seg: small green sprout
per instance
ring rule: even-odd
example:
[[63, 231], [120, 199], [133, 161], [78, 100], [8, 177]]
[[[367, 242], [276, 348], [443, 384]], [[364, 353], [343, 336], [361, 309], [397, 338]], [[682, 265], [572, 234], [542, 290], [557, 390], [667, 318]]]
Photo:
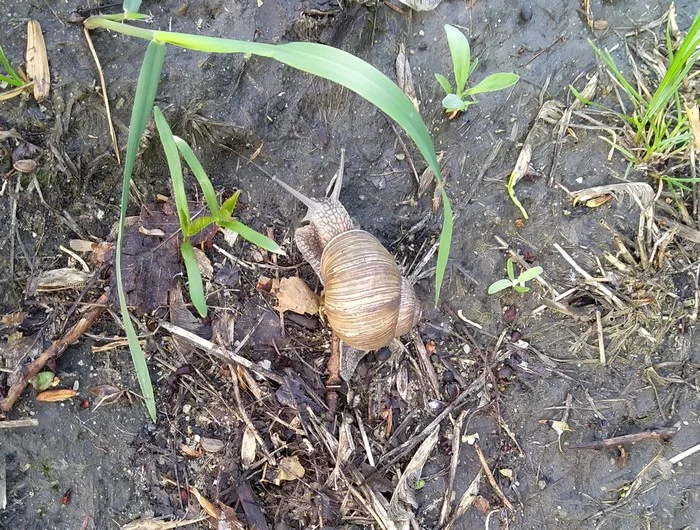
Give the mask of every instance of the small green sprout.
[[508, 279], [502, 279], [495, 282], [489, 286], [488, 291], [489, 295], [495, 294], [506, 289], [511, 288], [520, 293], [528, 292], [530, 288], [526, 286], [526, 283], [534, 279], [543, 273], [543, 268], [538, 266], [525, 270], [515, 279], [514, 264], [513, 260], [510, 257], [507, 262], [507, 269]]
[[464, 111], [471, 105], [478, 102], [470, 96], [481, 93], [492, 92], [502, 90], [514, 85], [520, 79], [516, 73], [496, 73], [488, 76], [476, 85], [467, 89], [467, 81], [477, 65], [478, 60], [471, 61], [469, 43], [465, 35], [458, 29], [450, 25], [445, 25], [445, 30], [452, 59], [456, 85], [454, 92], [450, 81], [444, 76], [436, 72], [435, 77], [447, 95], [441, 102], [447, 113]]

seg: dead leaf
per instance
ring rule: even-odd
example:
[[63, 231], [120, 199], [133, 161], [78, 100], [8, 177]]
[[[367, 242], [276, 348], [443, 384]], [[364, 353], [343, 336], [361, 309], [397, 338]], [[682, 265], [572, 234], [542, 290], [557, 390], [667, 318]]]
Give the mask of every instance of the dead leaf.
[[403, 4], [417, 11], [428, 11], [433, 10], [439, 5], [442, 0], [398, 0]]
[[212, 280], [214, 270], [210, 260], [202, 250], [197, 247], [193, 247], [194, 256], [202, 277], [207, 280]]
[[224, 448], [224, 443], [220, 440], [212, 438], [204, 437], [200, 437], [200, 444], [203, 450], [210, 453], [214, 453], [219, 451]]
[[166, 521], [155, 519], [139, 519], [126, 524], [127, 525], [122, 526], [120, 530], [169, 530], [192, 525], [197, 522], [205, 520], [207, 518], [200, 518], [194, 520]]
[[92, 273], [86, 272], [82, 270], [71, 268], [62, 268], [42, 272], [38, 277], [37, 292], [52, 291], [70, 289], [84, 285], [92, 277]]
[[76, 396], [77, 392], [72, 389], [58, 389], [54, 390], [49, 390], [39, 393], [36, 397], [37, 401], [44, 402], [58, 402], [67, 400], [72, 398]]
[[241, 461], [244, 469], [248, 469], [255, 460], [257, 443], [254, 433], [250, 427], [246, 427], [242, 436], [241, 451]]
[[415, 91], [410, 65], [405, 52], [405, 46], [402, 42], [399, 46], [399, 51], [395, 62], [395, 66], [398, 85], [405, 94], [412, 102], [417, 111], [419, 111], [419, 103]]
[[696, 152], [700, 152], [700, 114], [698, 105], [694, 103], [688, 104], [686, 101], [684, 104], [689, 123], [693, 138], [694, 146]]
[[105, 261], [105, 256], [116, 247], [113, 242], [102, 242], [95, 245], [89, 258], [90, 263], [94, 265], [102, 265]]
[[[179, 279], [176, 284], [170, 289], [169, 294], [170, 322], [173, 324], [192, 332], [196, 332], [200, 326], [200, 321], [187, 307], [184, 301], [182, 290]], [[177, 343], [184, 348], [184, 343]], [[185, 347], [183, 351], [190, 351]]]
[[195, 497], [199, 503], [202, 509], [210, 516], [218, 520], [220, 510], [213, 505], [210, 501], [200, 494], [196, 487], [190, 487], [190, 491]]
[[35, 20], [29, 20], [27, 28], [26, 69], [27, 76], [34, 84], [34, 97], [37, 102], [44, 100], [49, 96], [50, 90], [50, 76], [47, 53], [44, 39], [39, 22]]
[[282, 481], [290, 481], [297, 480], [303, 477], [305, 473], [305, 469], [301, 464], [297, 456], [293, 456], [289, 457], [285, 457], [280, 460], [273, 483], [278, 486], [281, 485]]
[[[422, 174], [419, 180], [418, 186], [417, 197], [421, 197], [435, 180], [435, 175], [429, 165]], [[442, 161], [445, 153], [441, 151], [437, 156], [438, 164], [440, 164], [441, 170], [442, 172]]]
[[190, 457], [195, 458], [200, 458], [203, 456], [203, 452], [197, 449], [191, 447], [185, 444], [180, 444], [180, 448], [181, 452]]
[[414, 515], [406, 506], [417, 508], [418, 504], [415, 498], [415, 486], [416, 482], [420, 477], [423, 467], [433, 449], [437, 443], [439, 436], [439, 425], [433, 431], [423, 442], [415, 452], [400, 478], [394, 490], [387, 512], [394, 520], [403, 521], [412, 519]]
[[12, 313], [3, 315], [0, 319], [0, 323], [1, 323], [7, 326], [14, 327], [19, 326], [25, 319], [28, 313], [24, 312], [16, 312]]
[[598, 19], [593, 22], [593, 28], [597, 30], [604, 30], [608, 28], [608, 21], [603, 19]]
[[272, 286], [272, 293], [277, 299], [277, 304], [275, 308], [278, 312], [283, 313], [289, 311], [300, 314], [317, 314], [319, 309], [319, 303], [318, 298], [300, 277], [292, 277], [290, 278], [283, 278], [279, 281], [279, 285], [275, 285], [277, 282], [273, 279]]
[[235, 511], [229, 506], [219, 501], [218, 504], [221, 511], [217, 521], [217, 530], [244, 530], [244, 527], [239, 520]]

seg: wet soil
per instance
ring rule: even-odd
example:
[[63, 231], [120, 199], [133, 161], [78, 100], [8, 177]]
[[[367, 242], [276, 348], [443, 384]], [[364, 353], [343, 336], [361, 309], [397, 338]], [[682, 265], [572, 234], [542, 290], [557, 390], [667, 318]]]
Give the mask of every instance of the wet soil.
[[[436, 401], [427, 391], [410, 405], [392, 393], [397, 425], [417, 402], [421, 409], [406, 432], [417, 433], [445, 406], [456, 384], [457, 393], [483, 373], [487, 357], [496, 377], [468, 405], [463, 434], [479, 434], [480, 446], [514, 510], [506, 514], [496, 493], [483, 481], [479, 492], [495, 510], [489, 528], [533, 529], [552, 528], [700, 528], [700, 484], [693, 457], [667, 474], [647, 475], [632, 500], [599, 516], [657, 456], [672, 457], [700, 441], [697, 329], [689, 318], [696, 290], [697, 248], [684, 241], [668, 251], [684, 256], [669, 269], [637, 279], [652, 293], [673, 286], [643, 321], [654, 340], [630, 336], [604, 367], [598, 364], [597, 335], [586, 334], [592, 325], [549, 311], [533, 313], [548, 293], [537, 286], [528, 294], [486, 295], [488, 284], [504, 276], [506, 255], [494, 238], [503, 237], [514, 250], [533, 252], [548, 281], [562, 292], [576, 283], [576, 275], [553, 245], [558, 242], [593, 277], [599, 274], [596, 259], [616, 248], [601, 220], [633, 239], [639, 212], [631, 201], [613, 201], [598, 209], [574, 208], [562, 188], [548, 185], [549, 174], [569, 190], [647, 178], [609, 150], [596, 131], [577, 129], [566, 135], [556, 159], [551, 136], [536, 147], [531, 165], [539, 176], [518, 184], [517, 193], [530, 218], [523, 225], [503, 186], [543, 100], [555, 99], [570, 104], [569, 84], [582, 88], [597, 64], [588, 39], [613, 48], [625, 33], [661, 17], [669, 2], [590, 1], [595, 18], [608, 21], [608, 30], [592, 32], [575, 2], [502, 0], [467, 2], [444, 0], [435, 12], [400, 14], [381, 3], [377, 8], [323, 1], [203, 2], [143, 2], [155, 28], [274, 43], [303, 39], [330, 44], [360, 56], [393, 78], [398, 45], [406, 45], [423, 116], [444, 159], [447, 186], [456, 214], [453, 245], [440, 304], [433, 306], [434, 278], [421, 279], [415, 287], [425, 306], [420, 336], [437, 344], [437, 355], [450, 359], [463, 379], [456, 381], [435, 357], [444, 396]], [[90, 389], [105, 383], [138, 392], [127, 348], [96, 352], [91, 348], [122, 332], [107, 315], [79, 343], [71, 346], [55, 365], [63, 387], [79, 384], [79, 398], [62, 404], [40, 403], [27, 390], [7, 418], [37, 418], [39, 427], [0, 431], [0, 455], [6, 460], [7, 508], [0, 512], [1, 529], [117, 528], [141, 516], [195, 517], [196, 503], [162, 482], [165, 475], [180, 481], [188, 475], [206, 495], [238, 507], [242, 426], [225, 418], [233, 404], [217, 402], [216, 395], [231, 397], [226, 368], [185, 347], [170, 355], [172, 340], [154, 339], [147, 348], [159, 410], [157, 425], [148, 421], [139, 400], [127, 392], [115, 402], [96, 407]], [[294, 199], [271, 185], [256, 164], [310, 196], [322, 196], [344, 147], [346, 183], [341, 198], [348, 211], [408, 265], [439, 235], [440, 215], [430, 216], [431, 193], [415, 200], [415, 177], [389, 120], [357, 95], [264, 58], [204, 54], [169, 48], [157, 101], [176, 132], [194, 145], [217, 190], [243, 189], [239, 218], [259, 232], [270, 227], [289, 255], [287, 266], [302, 262], [290, 239], [304, 212]], [[24, 332], [27, 350], [39, 351], [56, 338], [77, 291], [37, 295], [27, 288], [38, 271], [66, 266], [68, 258], [60, 249], [72, 239], [107, 240], [119, 211], [121, 170], [112, 153], [95, 67], [81, 29], [66, 21], [79, 2], [49, 3], [3, 0], [0, 42], [13, 65], [22, 65], [26, 20], [37, 19], [45, 34], [53, 82], [51, 98], [39, 105], [31, 99], [0, 101], [0, 130], [12, 130], [42, 150], [34, 175], [11, 174], [11, 155], [19, 141], [2, 141], [0, 167], [5, 183], [0, 205], [0, 314], [25, 312], [39, 323]], [[254, 289], [260, 272], [239, 268], [234, 290], [213, 296], [214, 319], [233, 321], [231, 345], [243, 339], [264, 314], [269, 317], [241, 353], [323, 387], [324, 337], [305, 331], [304, 364], [292, 354], [277, 355], [269, 337], [280, 337], [266, 297]], [[482, 96], [464, 115], [449, 121], [441, 111], [441, 92], [433, 74], [452, 72], [442, 25], [457, 24], [466, 32], [479, 64], [473, 75], [476, 81], [496, 71], [516, 71], [522, 79], [512, 90]], [[134, 91], [145, 42], [96, 30], [92, 37], [104, 71], [120, 145], [125, 146]], [[247, 476], [272, 528], [310, 528], [322, 525], [289, 507], [313, 509], [318, 500], [305, 489], [262, 484], [263, 472]], [[448, 477], [451, 424], [445, 419], [437, 448], [423, 469], [424, 486], [416, 492], [416, 519], [421, 528], [436, 527]], [[131, 215], [138, 215], [137, 201], [153, 202], [157, 193], [170, 195], [164, 158], [151, 130], [137, 167]], [[673, 439], [597, 451], [569, 448], [569, 444], [671, 426], [679, 428]], [[363, 396], [376, 377], [390, 379], [395, 369], [374, 355], [361, 363], [349, 393]], [[470, 445], [462, 443], [454, 488], [458, 500], [481, 468]], [[179, 444], [194, 445], [203, 437], [224, 440], [225, 448], [195, 459], [183, 458]], [[328, 527], [364, 527], [371, 521], [339, 517], [338, 498], [328, 508]], [[513, 350], [499, 362], [494, 355], [515, 330], [535, 349]], [[483, 528], [485, 514], [472, 507], [453, 528]], [[687, 29], [694, 15], [695, 2], [677, 2], [678, 26]], [[240, 241], [229, 251], [245, 262], [255, 263], [254, 249]], [[251, 402], [245, 401], [258, 429], [269, 419]], [[174, 371], [189, 365], [186, 383], [173, 384]], [[407, 139], [408, 151], [420, 173], [425, 164]], [[559, 437], [550, 421], [565, 421], [571, 430]], [[225, 259], [209, 248], [208, 255], [221, 272]], [[315, 287], [310, 268], [299, 271]], [[613, 55], [627, 65], [622, 46]], [[612, 347], [618, 337], [611, 330], [606, 343]], [[458, 311], [482, 330], [461, 322]], [[195, 181], [189, 180], [191, 198], [196, 196]], [[263, 145], [254, 165], [247, 161]], [[665, 378], [654, 380], [652, 366]]]

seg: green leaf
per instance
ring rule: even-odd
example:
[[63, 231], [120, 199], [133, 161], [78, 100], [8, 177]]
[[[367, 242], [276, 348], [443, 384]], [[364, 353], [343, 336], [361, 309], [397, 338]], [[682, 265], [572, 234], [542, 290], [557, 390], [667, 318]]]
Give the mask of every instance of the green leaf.
[[513, 261], [510, 257], [507, 261], [507, 275], [511, 282], [515, 281], [514, 265]]
[[42, 392], [50, 387], [55, 375], [52, 371], [41, 371], [32, 378], [31, 383], [36, 392]]
[[452, 59], [456, 83], [456, 94], [461, 96], [463, 92], [467, 82], [470, 70], [470, 46], [467, 38], [460, 30], [453, 26], [446, 24], [444, 27]]
[[146, 51], [139, 75], [130, 122], [126, 156], [124, 164], [122, 186], [121, 205], [115, 257], [115, 267], [118, 298], [122, 315], [122, 320], [127, 337], [130, 351], [141, 390], [149, 414], [152, 420], [156, 422], [156, 412], [154, 395], [147, 364], [132, 322], [129, 315], [121, 274], [121, 262], [123, 235], [127, 210], [131, 177], [133, 170], [139, 145], [151, 112], [158, 86], [165, 54], [165, 47], [162, 43], [151, 41]]
[[543, 269], [540, 265], [526, 270], [518, 276], [518, 281], [522, 284], [531, 280], [539, 276], [543, 273]]
[[506, 279], [502, 279], [497, 281], [490, 285], [487, 292], [490, 295], [497, 293], [501, 291], [509, 288], [513, 285], [511, 281]]
[[218, 222], [220, 225], [239, 234], [240, 236], [259, 247], [271, 252], [279, 254], [283, 252], [279, 246], [275, 241], [260, 233], [250, 228], [241, 222], [234, 220], [226, 220]]
[[204, 195], [207, 205], [211, 213], [214, 217], [218, 217], [218, 210], [219, 208], [216, 193], [207, 174], [190, 146], [181, 138], [174, 136], [174, 141], [180, 153], [192, 171], [200, 186]]
[[452, 91], [451, 83], [449, 81], [444, 75], [435, 72], [435, 76], [440, 85], [443, 89], [448, 96]]
[[443, 108], [448, 111], [457, 111], [462, 110], [465, 106], [465, 102], [455, 94], [450, 93], [442, 101]]
[[227, 216], [225, 219], [222, 214], [221, 219], [227, 220], [231, 218], [234, 209], [237, 203], [239, 197], [241, 193], [241, 190], [237, 190], [229, 199], [227, 199], [221, 207], [221, 212]]
[[472, 95], [480, 93], [499, 91], [514, 85], [518, 82], [519, 76], [513, 73], [497, 73], [488, 76], [475, 86], [469, 89], [465, 93], [465, 95]]
[[162, 42], [209, 53], [234, 53], [253, 54], [272, 58], [290, 66], [337, 83], [356, 93], [377, 107], [404, 129], [414, 142], [432, 170], [440, 187], [443, 200], [444, 217], [439, 246], [436, 275], [436, 304], [439, 298], [452, 240], [445, 235], [452, 234], [453, 220], [448, 196], [444, 191], [440, 169], [431, 136], [424, 122], [411, 101], [393, 81], [370, 64], [357, 57], [342, 50], [316, 43], [304, 42], [295, 42], [277, 45], [233, 40], [180, 33], [151, 30], [119, 23], [100, 16], [94, 16], [85, 20], [84, 25], [87, 29], [102, 28], [137, 37]]
[[519, 293], [525, 293], [530, 291], [530, 288], [525, 286], [517, 285], [519, 284], [514, 284], [513, 287], [514, 290]]
[[176, 207], [181, 227], [184, 233], [188, 233], [188, 228], [190, 221], [190, 216], [179, 154], [172, 132], [160, 109], [156, 106], [153, 110], [155, 121], [166, 157], [169, 169], [175, 199]]
[[209, 225], [217, 222], [217, 219], [212, 216], [206, 216], [204, 217], [199, 217], [191, 221], [188, 226], [187, 231], [185, 234], [187, 237], [191, 237], [203, 230]]
[[131, 13], [138, 13], [141, 5], [141, 0], [124, 0], [123, 7], [124, 13], [130, 14]]
[[193, 249], [191, 245], [188, 241], [183, 241], [181, 248], [181, 252], [186, 269], [188, 279], [190, 299], [200, 315], [205, 318], [207, 314], [207, 307], [203, 284], [200, 271], [196, 261]]

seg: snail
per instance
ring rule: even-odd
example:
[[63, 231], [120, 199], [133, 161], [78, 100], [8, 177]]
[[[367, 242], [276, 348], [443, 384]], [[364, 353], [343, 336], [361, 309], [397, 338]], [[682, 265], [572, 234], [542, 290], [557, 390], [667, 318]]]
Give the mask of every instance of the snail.
[[270, 177], [309, 209], [302, 221], [309, 223], [296, 229], [294, 240], [304, 259], [310, 264], [324, 287], [323, 313], [335, 335], [341, 340], [341, 376], [348, 381], [358, 362], [367, 352], [387, 346], [395, 339], [409, 332], [421, 319], [421, 307], [411, 282], [403, 276], [394, 258], [375, 236], [361, 229], [340, 202], [339, 196], [342, 185], [345, 149], [341, 149], [340, 167], [330, 196], [320, 199], [314, 199], [307, 197], [276, 177]]

